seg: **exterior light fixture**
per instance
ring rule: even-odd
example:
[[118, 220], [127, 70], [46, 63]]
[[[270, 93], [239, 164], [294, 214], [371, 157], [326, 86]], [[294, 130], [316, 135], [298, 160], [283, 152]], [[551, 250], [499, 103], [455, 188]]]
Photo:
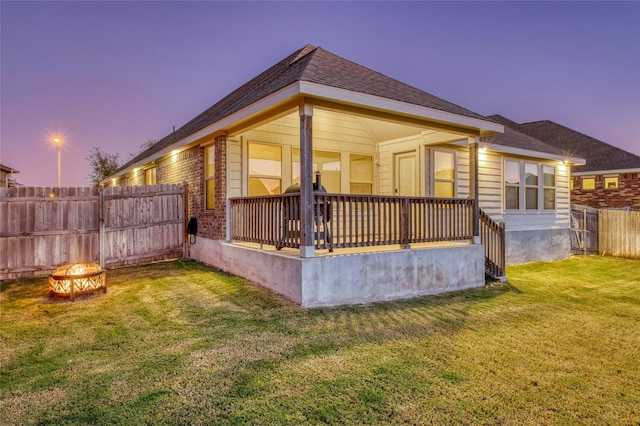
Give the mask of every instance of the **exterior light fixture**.
[[50, 297], [67, 297], [73, 302], [78, 295], [94, 293], [100, 291], [106, 294], [106, 277], [105, 272], [97, 263], [80, 263], [66, 264], [59, 267], [49, 276], [49, 281]]

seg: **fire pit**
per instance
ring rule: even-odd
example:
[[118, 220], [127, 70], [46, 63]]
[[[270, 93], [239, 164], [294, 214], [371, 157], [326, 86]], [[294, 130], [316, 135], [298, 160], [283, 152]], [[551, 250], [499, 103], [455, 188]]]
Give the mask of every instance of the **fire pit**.
[[75, 263], [71, 264], [66, 264], [56, 269], [49, 277], [50, 297], [69, 297], [72, 302], [77, 295], [89, 294], [99, 291], [106, 293], [106, 279], [105, 272], [98, 264], [92, 263]]

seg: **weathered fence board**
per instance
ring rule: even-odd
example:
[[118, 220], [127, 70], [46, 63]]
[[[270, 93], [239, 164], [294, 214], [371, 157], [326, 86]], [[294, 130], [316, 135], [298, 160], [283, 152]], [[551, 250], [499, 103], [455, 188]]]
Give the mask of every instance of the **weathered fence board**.
[[572, 247], [572, 252], [576, 254], [597, 254], [599, 241], [598, 229], [599, 211], [595, 208], [572, 206], [571, 211]]
[[111, 187], [101, 190], [94, 188], [44, 188], [38, 187], [0, 188], [0, 279], [50, 274], [60, 264], [76, 261], [88, 261], [101, 263], [105, 267], [128, 265], [183, 256], [185, 247], [184, 222], [185, 191], [183, 185], [157, 185], [136, 187]]
[[598, 231], [599, 235], [599, 254], [640, 259], [640, 211], [610, 210], [600, 210]]

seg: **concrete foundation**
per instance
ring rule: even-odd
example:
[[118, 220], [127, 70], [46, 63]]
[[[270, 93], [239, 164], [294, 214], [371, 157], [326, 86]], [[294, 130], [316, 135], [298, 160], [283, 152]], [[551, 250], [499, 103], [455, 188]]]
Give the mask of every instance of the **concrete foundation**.
[[272, 290], [305, 307], [331, 306], [392, 300], [454, 291], [484, 286], [484, 248], [480, 245], [459, 245], [379, 252], [341, 254], [304, 258], [279, 252], [261, 250], [199, 237], [197, 243], [191, 246], [191, 257], [197, 260], [249, 280]]
[[571, 229], [553, 229], [549, 230], [527, 231], [506, 231], [506, 261], [507, 265], [513, 265], [537, 261], [552, 261], [566, 258], [570, 255], [571, 249]]

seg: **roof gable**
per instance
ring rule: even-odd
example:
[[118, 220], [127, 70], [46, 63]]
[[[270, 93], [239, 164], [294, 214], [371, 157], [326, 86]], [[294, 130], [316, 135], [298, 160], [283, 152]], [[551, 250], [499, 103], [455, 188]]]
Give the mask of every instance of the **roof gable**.
[[568, 155], [586, 159], [586, 165], [574, 167], [574, 172], [600, 171], [611, 170], [640, 169], [640, 156], [634, 154], [549, 120], [523, 123], [519, 129], [558, 148]]
[[222, 119], [297, 81], [304, 81], [384, 98], [439, 110], [449, 113], [486, 121], [485, 117], [401, 82], [312, 45], [306, 45], [235, 90], [175, 131], [163, 138], [154, 145], [133, 158], [117, 171], [123, 170]]
[[504, 133], [490, 136], [490, 143], [522, 149], [547, 153], [563, 156], [562, 150], [557, 148], [542, 141], [517, 130], [520, 126], [519, 124], [500, 115], [494, 115], [486, 117], [504, 126]]

